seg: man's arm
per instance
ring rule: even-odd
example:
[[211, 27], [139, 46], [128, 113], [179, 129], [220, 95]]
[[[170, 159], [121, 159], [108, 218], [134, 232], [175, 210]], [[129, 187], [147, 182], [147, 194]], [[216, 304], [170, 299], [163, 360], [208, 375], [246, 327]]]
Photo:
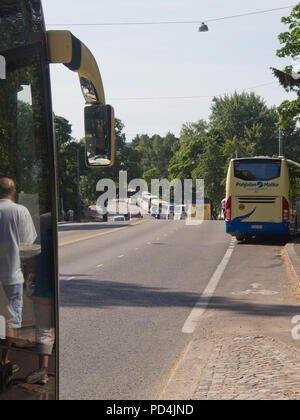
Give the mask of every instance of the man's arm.
[[29, 212], [27, 208], [22, 206], [20, 208], [19, 231], [20, 244], [22, 245], [33, 244], [37, 237], [37, 235], [35, 227], [33, 221]]

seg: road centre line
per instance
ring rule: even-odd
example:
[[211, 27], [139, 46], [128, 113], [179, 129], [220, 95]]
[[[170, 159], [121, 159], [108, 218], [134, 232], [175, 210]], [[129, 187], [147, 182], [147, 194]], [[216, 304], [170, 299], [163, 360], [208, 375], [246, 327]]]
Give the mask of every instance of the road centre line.
[[224, 272], [226, 267], [229, 262], [233, 252], [234, 247], [229, 246], [221, 262], [210, 279], [204, 291], [192, 310], [190, 314], [186, 320], [182, 329], [182, 333], [190, 334], [194, 332], [202, 315], [203, 315], [215, 291]]
[[[112, 233], [118, 231], [123, 230], [128, 228], [128, 226], [123, 226], [125, 227], [123, 227], [112, 229], [108, 231], [87, 236], [73, 240], [64, 242], [63, 241], [60, 245], [59, 243], [59, 247], [62, 247], [67, 245], [74, 244], [80, 242], [98, 237]], [[146, 222], [146, 220], [142, 220], [144, 221], [137, 222], [130, 225], [129, 226], [132, 226], [140, 224]]]

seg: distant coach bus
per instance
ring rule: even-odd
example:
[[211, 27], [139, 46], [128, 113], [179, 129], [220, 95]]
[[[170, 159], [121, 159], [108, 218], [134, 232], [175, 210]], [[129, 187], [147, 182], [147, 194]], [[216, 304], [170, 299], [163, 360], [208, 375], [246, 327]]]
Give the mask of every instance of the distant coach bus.
[[205, 220], [211, 220], [211, 208], [212, 208], [211, 204], [211, 200], [209, 198], [205, 198], [202, 200], [196, 200], [189, 205], [188, 207], [187, 214], [188, 218], [192, 219]]
[[298, 233], [300, 219], [297, 216], [297, 205], [300, 195], [300, 165], [290, 160], [282, 158], [256, 157], [254, 158], [244, 158], [231, 160], [228, 171], [226, 187], [226, 205], [225, 210], [226, 232], [234, 236], [239, 240], [262, 234], [294, 235]]

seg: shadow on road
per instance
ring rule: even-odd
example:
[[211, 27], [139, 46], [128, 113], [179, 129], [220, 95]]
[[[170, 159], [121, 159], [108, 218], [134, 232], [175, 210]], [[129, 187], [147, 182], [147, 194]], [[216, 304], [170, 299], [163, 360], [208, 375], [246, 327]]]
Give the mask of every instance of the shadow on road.
[[[147, 307], [151, 308], [160, 307], [188, 307], [193, 308], [197, 301], [197, 307], [202, 308], [201, 300], [199, 303], [199, 295], [195, 293], [183, 292], [177, 292], [162, 288], [154, 288], [142, 286], [135, 284], [123, 283], [107, 281], [100, 281], [89, 279], [76, 279], [69, 281], [61, 280], [61, 307], [86, 307], [97, 308], [126, 307]], [[253, 303], [238, 299], [219, 296], [215, 296], [211, 298], [208, 308], [223, 311], [228, 311], [239, 314], [261, 316], [268, 316], [273, 317], [288, 316], [292, 317], [299, 312], [299, 305], [270, 304]], [[203, 298], [203, 307], [206, 307], [206, 300]]]
[[283, 246], [287, 244], [287, 243], [292, 240], [286, 237], [282, 237], [266, 235], [266, 236], [261, 235], [261, 236], [256, 237], [239, 242], [238, 240], [238, 244], [239, 246], [244, 245], [255, 245], [274, 246]]

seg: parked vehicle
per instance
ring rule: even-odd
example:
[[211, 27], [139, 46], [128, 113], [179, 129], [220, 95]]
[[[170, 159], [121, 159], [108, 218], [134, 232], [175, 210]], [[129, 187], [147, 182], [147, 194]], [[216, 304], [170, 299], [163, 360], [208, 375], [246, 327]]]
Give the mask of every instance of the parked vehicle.
[[212, 220], [212, 211], [211, 213], [212, 205], [211, 200], [208, 198], [203, 198], [205, 199], [197, 200], [193, 201], [189, 206], [187, 212], [187, 217], [192, 220], [194, 219], [203, 220]]
[[225, 198], [221, 201], [220, 208], [220, 213], [218, 217], [219, 220], [225, 220], [225, 212], [226, 202], [226, 198]]
[[152, 195], [147, 191], [143, 191], [141, 195], [137, 198], [136, 203], [139, 207], [143, 207], [144, 200], [146, 197]]
[[186, 205], [182, 204], [183, 205], [176, 205], [174, 211], [174, 220], [182, 220], [186, 219], [187, 215], [187, 210]]
[[169, 203], [156, 198], [154, 199], [153, 199], [151, 203], [150, 214], [154, 217], [158, 219], [165, 219], [169, 220], [174, 218], [174, 212], [175, 206], [173, 203]]
[[130, 220], [139, 220], [143, 218], [143, 217], [140, 211], [134, 211], [130, 213]]
[[149, 194], [148, 194], [144, 196], [143, 197], [141, 204], [141, 207], [148, 213], [150, 213], [150, 210], [152, 205], [152, 201], [157, 200], [158, 198], [157, 196]]
[[169, 220], [174, 218], [174, 212], [175, 206], [173, 203], [163, 202], [162, 203], [161, 208], [160, 219], [164, 219]]
[[94, 221], [103, 222], [107, 222], [108, 218], [108, 214], [106, 209], [97, 207], [99, 206], [92, 205], [90, 206], [89, 206], [87, 210], [86, 215], [87, 220]]
[[160, 218], [162, 207], [162, 205], [163, 201], [159, 199], [153, 199], [151, 202], [150, 214], [157, 219], [161, 219]]
[[231, 160], [228, 171], [226, 189], [226, 207], [225, 212], [226, 232], [240, 240], [261, 234], [294, 235], [298, 234], [298, 221], [300, 216], [297, 212], [297, 203], [300, 192], [300, 164], [284, 158], [255, 157], [253, 158], [243, 158]]
[[125, 221], [125, 217], [122, 215], [117, 215], [119, 216], [115, 216], [113, 220], [115, 222], [121, 222]]

